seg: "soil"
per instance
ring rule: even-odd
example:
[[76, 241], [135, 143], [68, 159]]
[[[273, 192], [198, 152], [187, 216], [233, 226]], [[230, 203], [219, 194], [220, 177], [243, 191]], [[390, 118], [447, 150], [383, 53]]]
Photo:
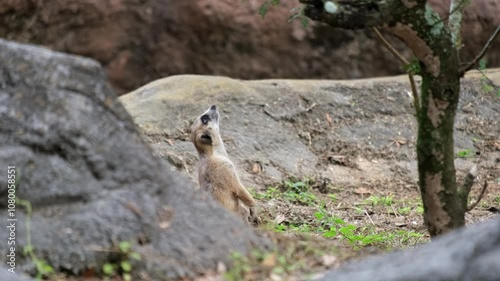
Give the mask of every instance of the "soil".
[[[262, 222], [258, 228], [267, 233], [278, 245], [276, 251], [266, 255], [257, 253], [247, 258], [239, 258], [238, 272], [230, 271], [226, 273], [245, 277], [236, 280], [301, 280], [351, 260], [394, 249], [402, 249], [429, 242], [430, 238], [423, 224], [421, 203], [417, 180], [415, 145], [415, 122], [407, 84], [401, 78], [381, 80], [339, 81], [298, 81], [286, 80], [240, 81], [219, 77], [181, 76], [157, 81], [120, 99], [142, 129], [144, 135], [155, 151], [196, 182], [195, 166], [197, 157], [189, 141], [189, 120], [206, 109], [198, 105], [214, 103], [221, 105], [221, 130], [229, 155], [234, 161], [246, 186], [251, 190], [259, 205]], [[492, 81], [485, 78], [471, 78], [462, 82], [462, 96], [456, 121], [455, 140], [457, 179], [459, 185], [473, 164], [477, 163], [480, 172], [470, 197], [474, 203], [485, 183], [488, 187], [480, 203], [466, 215], [467, 225], [494, 217], [500, 206], [500, 124], [500, 105], [497, 94], [500, 77], [497, 70], [492, 72]], [[221, 270], [204, 275], [198, 280], [219, 280], [225, 271]], [[357, 238], [342, 234], [340, 228], [355, 225]], [[320, 213], [339, 221], [335, 223], [319, 219]], [[332, 227], [338, 231], [334, 236], [326, 234]], [[368, 236], [372, 241], [360, 241]]]

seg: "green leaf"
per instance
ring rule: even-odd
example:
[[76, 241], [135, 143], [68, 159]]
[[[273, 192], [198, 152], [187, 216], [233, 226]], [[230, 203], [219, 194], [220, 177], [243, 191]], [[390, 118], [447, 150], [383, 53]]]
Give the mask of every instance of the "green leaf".
[[324, 214], [321, 212], [318, 212], [314, 213], [314, 216], [319, 220], [323, 219], [324, 218]]
[[120, 251], [124, 253], [130, 252], [129, 251], [131, 247], [131, 243], [128, 241], [121, 241], [118, 246]]
[[124, 281], [131, 281], [132, 279], [131, 275], [128, 273], [124, 273], [123, 276]]
[[474, 153], [473, 151], [469, 149], [465, 149], [465, 150], [458, 151], [457, 153], [457, 157], [462, 158], [469, 158], [473, 157]]
[[120, 264], [121, 267], [124, 272], [131, 272], [132, 268], [132, 264], [128, 261], [122, 261]]
[[25, 256], [29, 255], [29, 253], [33, 251], [33, 246], [31, 245], [26, 245], [23, 249], [23, 253]]
[[135, 252], [131, 252], [129, 255], [130, 258], [135, 260], [139, 260], [138, 261], [142, 259], [141, 255], [139, 253]]
[[280, 4], [280, 0], [271, 0], [271, 4], [274, 6], [276, 6]]
[[263, 18], [264, 18], [268, 11], [269, 7], [269, 2], [267, 1], [263, 3], [260, 7], [258, 12], [262, 19]]
[[113, 276], [115, 272], [115, 270], [114, 265], [109, 263], [105, 263], [102, 268], [103, 273], [108, 276]]
[[36, 259], [34, 261], [36, 265], [37, 271], [43, 275], [47, 275], [54, 272], [54, 269], [46, 262], [44, 260]]
[[309, 21], [307, 17], [303, 16], [300, 20], [301, 20], [301, 24], [302, 24], [304, 28], [307, 28], [309, 24]]
[[329, 231], [324, 233], [323, 235], [325, 238], [329, 238], [337, 236], [337, 230], [333, 228], [329, 228], [331, 229]]
[[482, 58], [484, 59], [480, 59], [479, 62], [478, 69], [481, 70], [485, 70], [487, 66], [487, 62], [486, 59]]

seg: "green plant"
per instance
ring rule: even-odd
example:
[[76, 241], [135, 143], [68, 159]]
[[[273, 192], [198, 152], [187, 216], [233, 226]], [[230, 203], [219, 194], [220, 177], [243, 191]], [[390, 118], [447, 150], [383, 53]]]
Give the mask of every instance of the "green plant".
[[[35, 277], [37, 280], [41, 280], [45, 277], [50, 277], [54, 274], [54, 270], [52, 266], [48, 264], [45, 260], [40, 258], [36, 256], [35, 251], [31, 239], [31, 226], [32, 208], [31, 204], [28, 200], [24, 200], [18, 197], [15, 198], [16, 205], [23, 207], [26, 211], [25, 225], [26, 231], [26, 245], [23, 249], [23, 254], [30, 257], [35, 266], [36, 272]], [[16, 189], [19, 187], [19, 183], [21, 178], [21, 174], [19, 169], [16, 169], [15, 171], [17, 175], [14, 185]]]
[[36, 273], [35, 277], [37, 280], [41, 280], [45, 277], [51, 277], [54, 273], [53, 267], [48, 264], [45, 260], [39, 258], [35, 255], [35, 251], [31, 241], [31, 223], [32, 207], [29, 201], [18, 198], [16, 198], [16, 204], [21, 206], [25, 208], [26, 212], [26, 218], [25, 222], [26, 232], [26, 245], [23, 250], [24, 256], [29, 256], [35, 265]]
[[411, 207], [402, 207], [397, 209], [398, 213], [402, 215], [406, 215], [410, 213], [412, 209]]
[[494, 202], [499, 203], [500, 203], [500, 196], [496, 196], [494, 199]]
[[468, 149], [463, 149], [465, 150], [461, 150], [456, 153], [456, 156], [459, 158], [470, 158], [474, 156], [474, 152], [472, 150]]
[[118, 257], [117, 262], [113, 262], [105, 263], [102, 268], [102, 271], [106, 276], [111, 277], [119, 275], [123, 278], [124, 281], [131, 281], [132, 279], [131, 273], [133, 268], [131, 260], [141, 260], [141, 257], [139, 253], [135, 252], [131, 249], [132, 243], [128, 241], [122, 241], [111, 251], [118, 253]]
[[261, 17], [264, 18], [268, 11], [270, 7], [276, 6], [280, 4], [280, 0], [270, 0], [263, 2], [260, 7], [258, 12]]
[[313, 205], [317, 204], [316, 197], [310, 190], [310, 186], [309, 185], [312, 181], [312, 179], [305, 179], [301, 181], [297, 181], [293, 179], [284, 181], [285, 192], [283, 194], [284, 198], [294, 203], [297, 203], [305, 205]]
[[345, 241], [355, 249], [371, 245], [377, 245], [385, 247], [390, 247], [395, 244], [402, 245], [408, 242], [410, 239], [423, 237], [423, 234], [411, 231], [405, 231], [403, 230], [394, 232], [386, 231], [377, 232], [374, 227], [370, 226], [359, 227], [348, 223], [342, 219], [328, 214], [324, 209], [321, 209], [315, 213], [315, 216], [318, 221], [320, 226], [316, 230], [326, 238], [335, 238], [337, 237]]
[[331, 193], [327, 195], [332, 201], [333, 202], [337, 201], [338, 199], [336, 194], [333, 194]]
[[393, 197], [389, 195], [387, 196], [371, 196], [365, 200], [366, 202], [371, 204], [374, 206], [382, 205], [386, 206], [390, 206], [394, 203], [393, 198]]
[[231, 255], [231, 259], [233, 263], [232, 267], [224, 274], [224, 279], [230, 281], [241, 281], [245, 280], [244, 278], [245, 274], [246, 274], [251, 271], [250, 263], [248, 257], [245, 256], [238, 252], [233, 252]]
[[254, 198], [259, 199], [267, 199], [278, 198], [282, 195], [279, 189], [275, 187], [268, 187], [266, 191], [263, 193], [255, 193], [254, 197]]

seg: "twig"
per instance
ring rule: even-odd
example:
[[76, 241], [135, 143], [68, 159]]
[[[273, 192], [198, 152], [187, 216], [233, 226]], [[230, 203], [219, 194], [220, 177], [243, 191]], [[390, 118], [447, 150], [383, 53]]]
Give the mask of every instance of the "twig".
[[373, 30], [377, 36], [377, 37], [390, 52], [395, 56], [404, 64], [409, 64], [409, 61], [405, 58], [388, 42], [383, 36], [377, 28], [372, 28], [372, 32]]
[[[411, 63], [397, 51], [383, 36], [377, 28], [372, 28], [372, 30], [377, 36], [377, 37], [386, 48], [404, 64], [407, 65]], [[409, 78], [411, 87], [414, 105], [416, 111], [416, 115], [418, 116], [420, 105], [415, 81], [412, 73], [408, 73]]]
[[408, 76], [409, 78], [412, 91], [412, 93], [414, 105], [416, 112], [417, 118], [420, 110], [420, 104], [417, 89], [416, 84], [413, 75], [414, 74], [408, 73]]
[[483, 187], [480, 194], [479, 195], [478, 199], [473, 204], [468, 207], [467, 208], [467, 212], [468, 212], [474, 209], [481, 200], [482, 199], [484, 194], [486, 190], [488, 185], [486, 179], [483, 186]]
[[372, 225], [376, 225], [375, 224], [371, 218], [371, 217], [367, 211], [365, 210], [367, 209], [363, 209], [364, 212], [368, 217]]
[[477, 61], [481, 60], [488, 50], [491, 47], [492, 43], [500, 32], [500, 25], [499, 25], [489, 39], [481, 51], [474, 59], [472, 62], [460, 71], [460, 75], [461, 77], [468, 71], [474, 68], [474, 66], [479, 62]]

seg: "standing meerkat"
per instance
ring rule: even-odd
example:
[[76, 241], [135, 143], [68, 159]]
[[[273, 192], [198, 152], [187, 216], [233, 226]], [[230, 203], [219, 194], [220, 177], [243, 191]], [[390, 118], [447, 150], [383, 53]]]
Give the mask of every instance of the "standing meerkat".
[[[245, 221], [255, 223], [259, 223], [255, 211], [256, 202], [240, 181], [232, 161], [229, 159], [219, 132], [219, 112], [214, 104], [208, 110], [196, 118], [191, 128], [191, 139], [199, 155], [198, 172], [198, 179], [200, 188], [211, 193], [211, 195], [227, 209], [232, 211], [242, 216]], [[248, 210], [241, 204], [242, 203], [247, 206]]]

